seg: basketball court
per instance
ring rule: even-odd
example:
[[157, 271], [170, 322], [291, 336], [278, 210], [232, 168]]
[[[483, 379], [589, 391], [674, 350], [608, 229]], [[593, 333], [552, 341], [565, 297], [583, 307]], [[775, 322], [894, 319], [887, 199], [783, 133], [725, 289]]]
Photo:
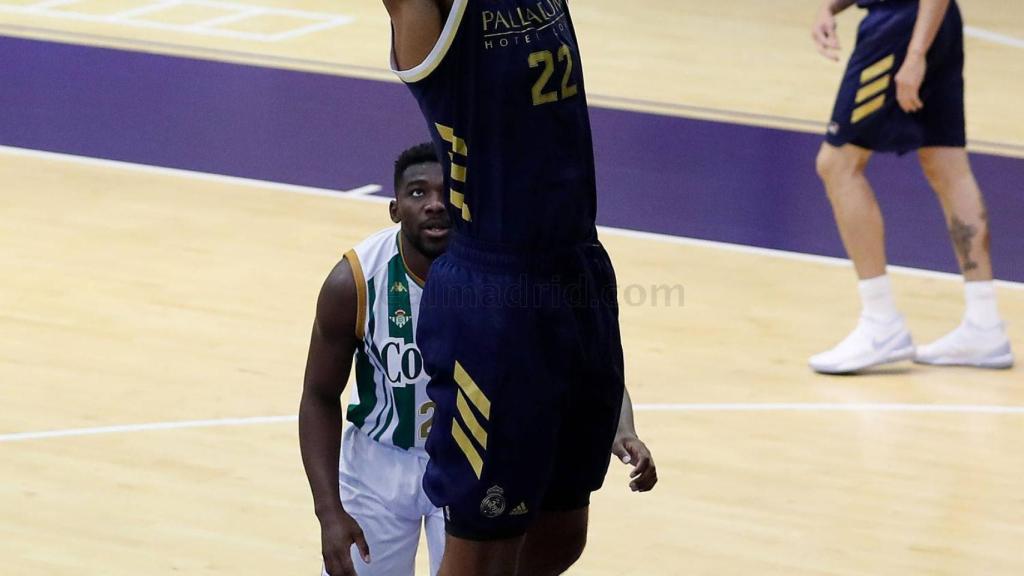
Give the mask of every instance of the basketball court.
[[[317, 574], [320, 535], [299, 455], [295, 417], [316, 295], [327, 272], [349, 247], [386, 224], [393, 156], [428, 135], [412, 98], [386, 68], [388, 25], [384, 8], [376, 2], [155, 0], [0, 0], [0, 297], [0, 575]], [[573, 3], [593, 112], [601, 233], [618, 269], [627, 375], [639, 431], [657, 459], [660, 482], [651, 494], [630, 494], [626, 467], [614, 461], [605, 488], [594, 497], [589, 548], [572, 575], [1015, 575], [1023, 573], [1024, 380], [1020, 370], [983, 371], [898, 364], [851, 378], [812, 374], [805, 359], [846, 335], [857, 315], [856, 285], [812, 164], [843, 67], [818, 57], [808, 36], [816, 3], [781, 0], [590, 2]], [[1019, 357], [1024, 349], [1024, 126], [1015, 97], [1024, 89], [1024, 6], [993, 0], [964, 0], [968, 132], [975, 171], [989, 202], [1000, 307]], [[962, 289], [940, 211], [912, 157], [877, 158], [871, 172], [886, 218], [896, 295], [918, 342], [927, 342], [955, 327], [962, 310]], [[852, 49], [858, 15], [851, 11], [839, 20], [845, 55]]]

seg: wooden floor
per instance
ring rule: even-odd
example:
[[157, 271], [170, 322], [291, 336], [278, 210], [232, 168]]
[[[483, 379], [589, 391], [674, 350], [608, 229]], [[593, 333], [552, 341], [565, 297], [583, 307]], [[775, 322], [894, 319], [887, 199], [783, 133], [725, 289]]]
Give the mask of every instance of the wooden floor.
[[[319, 568], [319, 536], [298, 454], [294, 421], [313, 305], [321, 280], [343, 251], [387, 222], [384, 205], [370, 200], [300, 194], [283, 187], [0, 148], [0, 457], [0, 575], [156, 575], [315, 574]], [[572, 575], [929, 575], [1013, 576], [1023, 574], [1024, 380], [1019, 370], [996, 372], [899, 366], [856, 377], [818, 377], [805, 368], [806, 357], [846, 334], [857, 311], [852, 270], [833, 262], [608, 231], [604, 235], [624, 288], [637, 295], [653, 286], [683, 286], [683, 306], [624, 305], [622, 315], [629, 385], [639, 405], [638, 427], [658, 459], [661, 483], [650, 495], [629, 494], [625, 468], [615, 463], [606, 488], [595, 496], [590, 547]], [[590, 88], [612, 102], [697, 114], [693, 106], [808, 120], [824, 119], [841, 69], [816, 58], [807, 38], [814, 3], [791, 0], [718, 2], [652, 0], [634, 4], [595, 0], [574, 5], [586, 52]], [[255, 41], [7, 10], [34, 2], [0, 0], [0, 32], [55, 38], [190, 54], [368, 76], [380, 75], [386, 47], [384, 11], [373, 2], [265, 1], [261, 5], [353, 16], [353, 23], [276, 40], [266, 38], [303, 28], [251, 28]], [[968, 41], [969, 128], [976, 139], [1015, 146], [1024, 142], [1013, 99], [1024, 87], [1024, 59], [1020, 47], [971, 37]], [[961, 312], [960, 285], [947, 277], [894, 273], [898, 296], [917, 339], [926, 342], [954, 326]], [[967, 24], [1010, 38], [1024, 38], [1024, 7], [995, 0], [963, 0]], [[1018, 354], [1024, 347], [1024, 286], [1005, 284], [998, 295]], [[36, 437], [18, 434], [122, 426], [103, 434]], [[82, 2], [78, 11], [123, 9], [132, 2]], [[134, 425], [199, 421], [195, 428], [144, 429]], [[841, 30], [850, 48], [855, 16], [844, 17]]]

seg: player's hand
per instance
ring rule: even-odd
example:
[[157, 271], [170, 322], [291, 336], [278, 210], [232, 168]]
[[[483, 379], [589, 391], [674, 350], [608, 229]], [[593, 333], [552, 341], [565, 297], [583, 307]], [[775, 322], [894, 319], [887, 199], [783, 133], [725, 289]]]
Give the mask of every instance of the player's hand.
[[816, 18], [812, 28], [812, 38], [815, 43], [817, 51], [824, 57], [834, 61], [839, 61], [839, 55], [840, 45], [837, 32], [837, 27], [835, 18], [830, 9], [827, 5], [823, 5]]
[[901, 109], [908, 113], [917, 112], [923, 108], [923, 103], [920, 97], [920, 88], [923, 82], [927, 68], [925, 57], [910, 53], [906, 57], [895, 77], [897, 99]]
[[331, 576], [356, 576], [351, 555], [351, 547], [355, 543], [364, 562], [370, 563], [370, 551], [361, 528], [355, 520], [348, 514], [342, 511], [340, 515], [332, 519], [323, 521], [321, 525], [322, 535], [321, 535], [323, 559], [327, 573]]
[[658, 481], [656, 466], [649, 450], [645, 444], [637, 436], [616, 437], [611, 450], [623, 463], [632, 465], [633, 469], [630, 473], [631, 481], [629, 486], [633, 492], [645, 492], [651, 490]]

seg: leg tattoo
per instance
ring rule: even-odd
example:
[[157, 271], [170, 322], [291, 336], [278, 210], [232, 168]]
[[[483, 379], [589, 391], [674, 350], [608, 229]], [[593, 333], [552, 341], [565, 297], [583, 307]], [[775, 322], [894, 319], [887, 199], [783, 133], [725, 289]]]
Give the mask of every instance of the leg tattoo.
[[987, 209], [983, 208], [981, 215], [981, 219], [984, 223], [984, 227], [982, 239], [982, 246], [985, 255], [991, 255], [990, 244], [989, 223]]
[[953, 216], [950, 226], [950, 235], [956, 251], [962, 262], [964, 272], [976, 269], [979, 265], [971, 259], [971, 245], [978, 232], [978, 228], [967, 224], [955, 216]]

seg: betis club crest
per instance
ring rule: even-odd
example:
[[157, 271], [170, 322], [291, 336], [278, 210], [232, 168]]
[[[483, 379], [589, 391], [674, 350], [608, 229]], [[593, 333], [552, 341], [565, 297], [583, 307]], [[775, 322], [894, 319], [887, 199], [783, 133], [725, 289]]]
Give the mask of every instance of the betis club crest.
[[401, 258], [396, 255], [389, 264], [387, 291], [388, 315], [388, 336], [392, 338], [399, 338], [410, 345], [414, 340], [412, 315], [413, 311], [409, 287], [406, 283], [407, 274]]
[[409, 321], [409, 316], [404, 310], [398, 309], [394, 313], [390, 318], [397, 328], [402, 329]]

